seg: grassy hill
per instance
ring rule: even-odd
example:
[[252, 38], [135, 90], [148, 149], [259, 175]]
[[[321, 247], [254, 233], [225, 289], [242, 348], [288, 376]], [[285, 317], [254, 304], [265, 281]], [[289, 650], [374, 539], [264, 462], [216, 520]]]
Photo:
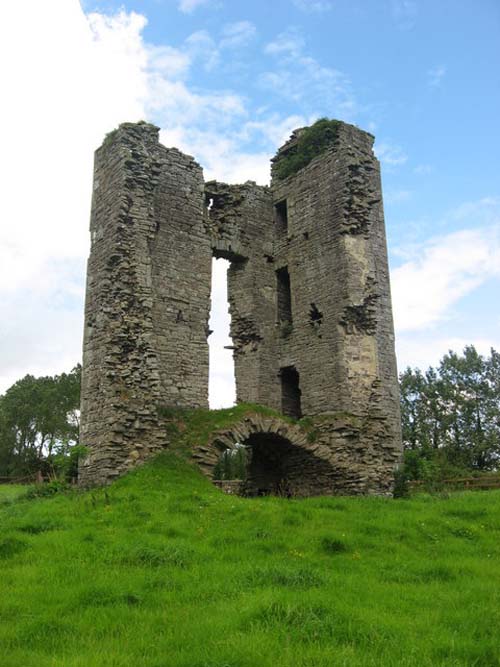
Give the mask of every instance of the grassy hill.
[[58, 494], [50, 498], [3, 498], [0, 507], [0, 666], [7, 667], [348, 667], [464, 666], [493, 667], [499, 665], [500, 591], [500, 492], [457, 494], [446, 498], [422, 496], [400, 501], [379, 498], [245, 499], [223, 495], [181, 458], [167, 452], [104, 490]]

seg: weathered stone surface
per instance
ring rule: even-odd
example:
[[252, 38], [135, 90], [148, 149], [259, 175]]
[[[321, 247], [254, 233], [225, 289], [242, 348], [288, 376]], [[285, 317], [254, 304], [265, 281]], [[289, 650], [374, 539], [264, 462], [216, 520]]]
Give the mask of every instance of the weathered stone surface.
[[92, 243], [88, 267], [83, 360], [81, 441], [90, 448], [90, 455], [81, 467], [80, 478], [83, 484], [105, 482], [167, 445], [165, 431], [157, 416], [158, 405], [207, 406], [208, 361], [207, 339], [212, 253], [204, 221], [204, 187], [201, 169], [194, 160], [175, 149], [167, 149], [158, 143], [158, 128], [148, 124], [127, 124], [114, 132], [96, 152], [93, 201], [90, 227]]
[[[218, 460], [214, 453], [250, 437], [259, 463], [251, 473], [257, 481], [252, 485], [276, 483], [277, 465], [294, 493], [388, 493], [392, 489], [393, 471], [401, 452], [398, 390], [379, 165], [372, 151], [373, 136], [340, 122], [335, 143], [292, 176], [263, 188], [252, 182], [233, 186], [213, 181], [204, 184], [201, 169], [191, 157], [158, 144], [158, 129], [148, 124], [124, 124], [108, 138], [96, 153], [94, 194], [91, 223], [92, 245], [88, 268], [82, 399], [82, 441], [91, 451], [80, 472], [83, 484], [106, 482], [169, 444], [166, 431], [156, 411], [159, 405], [190, 407], [206, 406], [208, 389], [208, 326], [211, 256], [229, 258], [228, 288], [238, 401], [261, 403], [289, 415], [310, 417], [315, 431], [314, 443], [300, 429], [291, 437], [287, 423], [260, 418], [260, 425], [243, 424], [199, 447], [193, 455], [207, 474]], [[273, 159], [274, 166], [297, 141], [298, 130]]]

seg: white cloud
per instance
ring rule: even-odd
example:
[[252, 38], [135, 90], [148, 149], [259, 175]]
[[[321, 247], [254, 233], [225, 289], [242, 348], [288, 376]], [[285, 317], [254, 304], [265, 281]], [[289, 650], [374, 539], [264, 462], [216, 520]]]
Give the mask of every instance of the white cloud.
[[489, 197], [473, 202], [467, 202], [455, 208], [434, 224], [435, 228], [467, 223], [467, 228], [431, 239], [425, 243], [399, 249], [399, 254], [406, 259], [403, 264], [391, 272], [391, 280], [396, 333], [396, 344], [399, 370], [409, 366], [427, 369], [429, 365], [435, 365], [450, 349], [460, 353], [467, 344], [474, 344], [481, 354], [488, 354], [491, 347], [500, 350], [500, 334], [496, 335], [492, 318], [487, 316], [477, 328], [459, 302], [472, 293], [476, 302], [491, 301], [491, 294], [500, 291], [500, 203], [498, 199]]
[[197, 9], [202, 6], [212, 4], [212, 0], [180, 0], [178, 7], [180, 11], [187, 14], [191, 14]]
[[293, 0], [293, 4], [300, 10], [309, 13], [323, 13], [329, 11], [333, 8], [333, 4], [327, 0]]
[[500, 277], [500, 218], [495, 224], [487, 228], [467, 229], [432, 239], [419, 248], [414, 248], [414, 257], [392, 271], [391, 278], [395, 324], [397, 332], [422, 330], [433, 326], [449, 317], [451, 308], [463, 297], [490, 279]]
[[192, 60], [197, 59], [203, 63], [203, 67], [208, 71], [212, 70], [218, 65], [220, 57], [218, 46], [209, 33], [205, 30], [199, 30], [189, 36], [186, 40], [184, 45]]
[[469, 223], [472, 219], [476, 225], [490, 225], [497, 227], [500, 223], [500, 198], [494, 197], [485, 197], [477, 201], [469, 201], [463, 203], [450, 212], [449, 217], [454, 223]]
[[192, 52], [184, 51], [168, 46], [163, 46], [147, 45], [147, 58], [149, 69], [165, 78], [181, 78], [186, 75], [191, 65], [193, 54]]
[[408, 157], [400, 146], [393, 144], [388, 141], [384, 141], [375, 143], [374, 149], [375, 153], [382, 164], [391, 167], [399, 166], [407, 162]]
[[275, 95], [292, 101], [310, 114], [315, 111], [316, 116], [325, 114], [334, 115], [344, 120], [353, 122], [357, 107], [348, 77], [340, 71], [333, 68], [323, 66], [305, 51], [305, 40], [297, 28], [290, 28], [277, 36], [277, 38], [265, 46], [264, 52], [276, 59], [276, 65], [261, 75], [260, 80], [261, 86]]
[[396, 347], [398, 366], [400, 373], [408, 367], [419, 368], [423, 371], [427, 370], [429, 366], [437, 366], [444, 355], [451, 350], [460, 354], [467, 345], [474, 345], [480, 354], [489, 356], [491, 348], [500, 351], [500, 336], [496, 339], [479, 337], [465, 338], [458, 336], [434, 336], [424, 335], [415, 337], [403, 334], [396, 337]]
[[145, 115], [144, 101], [147, 94], [145, 71], [147, 57], [141, 36], [146, 20], [138, 14], [121, 12], [111, 17], [93, 13], [85, 17], [77, 1], [53, 0], [30, 5], [30, 21], [26, 21], [25, 3], [10, 3], [8, 21], [2, 21], [0, 41], [1, 60], [13, 66], [2, 68], [2, 85], [5, 101], [1, 109], [3, 127], [9, 127], [2, 140], [3, 162], [10, 167], [4, 176], [2, 206], [3, 223], [0, 233], [0, 391], [27, 372], [49, 373], [67, 370], [81, 358], [81, 342], [84, 277], [84, 263], [88, 250], [88, 221], [90, 205], [93, 149], [100, 144], [105, 133], [124, 120], [138, 120]]
[[244, 46], [251, 42], [256, 35], [257, 32], [254, 24], [248, 21], [240, 21], [238, 22], [225, 25], [222, 31], [222, 38], [220, 41], [220, 48], [224, 49], [227, 48], [232, 49]]
[[67, 370], [81, 359], [81, 345], [85, 262], [88, 251], [88, 222], [90, 209], [93, 151], [101, 142], [105, 134], [124, 121], [151, 119], [163, 127], [162, 140], [168, 145], [175, 145], [194, 155], [206, 167], [206, 176], [239, 183], [249, 179], [266, 184], [269, 179], [269, 158], [276, 147], [273, 139], [291, 128], [292, 120], [262, 112], [259, 124], [249, 124], [246, 100], [230, 91], [193, 90], [188, 84], [190, 68], [201, 62], [216, 65], [220, 50], [244, 45], [255, 34], [251, 23], [241, 22], [223, 27], [219, 43], [205, 31], [194, 32], [179, 49], [167, 44], [151, 46], [144, 41], [145, 17], [133, 12], [122, 11], [110, 16], [96, 12], [86, 15], [77, 0], [50, 0], [30, 6], [30, 22], [26, 22], [24, 3], [11, 3], [8, 20], [0, 23], [0, 45], [2, 61], [13, 65], [2, 69], [2, 124], [9, 129], [2, 138], [2, 159], [9, 168], [4, 177], [0, 239], [0, 392], [25, 373], [46, 374]]
[[204, 175], [207, 180], [215, 179], [231, 183], [242, 183], [248, 180], [252, 180], [263, 185], [268, 184], [270, 177], [270, 167], [269, 160], [271, 156], [270, 152], [247, 153], [241, 150], [236, 132], [233, 136], [227, 135], [221, 135], [214, 131], [190, 128], [179, 125], [161, 132], [160, 137], [162, 143], [167, 146], [175, 146], [188, 154], [195, 155], [197, 160], [204, 167]]
[[439, 87], [447, 71], [447, 67], [444, 65], [438, 65], [428, 71], [427, 76], [428, 74], [428, 82], [430, 87]]
[[310, 124], [316, 120], [315, 116], [307, 117], [299, 115], [291, 115], [284, 118], [274, 113], [266, 116], [264, 120], [256, 121], [249, 121], [242, 127], [241, 137], [249, 141], [254, 133], [258, 133], [267, 138], [270, 145], [276, 148], [276, 149], [287, 141], [293, 130]]
[[305, 40], [297, 29], [290, 29], [280, 34], [274, 41], [272, 41], [266, 45], [264, 51], [269, 54], [283, 54], [287, 56], [298, 58], [302, 53], [303, 49], [305, 46]]

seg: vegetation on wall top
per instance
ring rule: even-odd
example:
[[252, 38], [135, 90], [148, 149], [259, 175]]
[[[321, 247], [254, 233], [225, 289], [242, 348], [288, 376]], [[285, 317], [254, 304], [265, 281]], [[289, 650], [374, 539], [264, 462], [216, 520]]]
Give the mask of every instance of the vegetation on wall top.
[[314, 124], [304, 129], [299, 136], [296, 144], [287, 151], [283, 156], [278, 158], [273, 166], [273, 177], [279, 180], [285, 179], [289, 176], [294, 174], [311, 162], [313, 158], [326, 151], [337, 139], [340, 121], [326, 118], [322, 118], [317, 120]]

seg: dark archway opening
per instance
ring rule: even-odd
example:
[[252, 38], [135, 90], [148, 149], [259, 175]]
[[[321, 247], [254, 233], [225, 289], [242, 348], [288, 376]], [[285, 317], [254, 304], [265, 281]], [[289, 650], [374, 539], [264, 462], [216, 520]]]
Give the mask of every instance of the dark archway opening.
[[279, 495], [289, 497], [293, 495], [288, 478], [289, 466], [289, 461], [295, 447], [286, 439], [274, 434], [252, 434], [245, 443], [248, 448], [248, 455], [247, 476], [244, 488], [245, 495], [250, 496]]
[[256, 432], [230, 449], [219, 440], [218, 448], [221, 454], [218, 462], [213, 470], [213, 482], [226, 493], [249, 497], [273, 495], [290, 498], [332, 493], [338, 474], [332, 467], [331, 463], [317, 457], [307, 449], [294, 443], [286, 437], [276, 433]]

